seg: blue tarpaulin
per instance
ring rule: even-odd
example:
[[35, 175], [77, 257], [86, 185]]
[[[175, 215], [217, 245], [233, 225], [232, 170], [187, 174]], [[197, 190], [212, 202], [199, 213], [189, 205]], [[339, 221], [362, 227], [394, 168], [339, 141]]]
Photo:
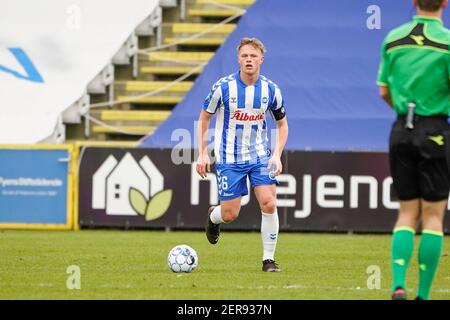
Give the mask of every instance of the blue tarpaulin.
[[[278, 84], [282, 91], [287, 112], [290, 130], [286, 150], [330, 150], [334, 151], [364, 150], [385, 151], [388, 147], [388, 135], [395, 114], [379, 97], [376, 82], [382, 40], [391, 29], [409, 21], [416, 13], [411, 0], [327, 0], [323, 1], [307, 0], [257, 0], [240, 20], [238, 26], [216, 53], [183, 100], [174, 109], [171, 116], [151, 135], [142, 140], [141, 147], [195, 147], [195, 124], [205, 98], [208, 94], [213, 83], [223, 76], [233, 73], [238, 70], [236, 47], [242, 37], [258, 37], [268, 49], [261, 73]], [[449, 9], [444, 11], [444, 25], [450, 18]]]

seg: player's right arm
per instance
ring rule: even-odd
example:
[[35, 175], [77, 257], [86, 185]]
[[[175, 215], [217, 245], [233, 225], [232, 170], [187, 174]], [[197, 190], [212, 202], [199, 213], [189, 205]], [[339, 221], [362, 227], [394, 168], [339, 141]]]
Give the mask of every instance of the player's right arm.
[[207, 145], [207, 133], [210, 123], [211, 119], [213, 115], [203, 110], [202, 110], [199, 115], [197, 132], [199, 149], [199, 154], [197, 162], [196, 171], [202, 178], [206, 178], [207, 172], [211, 172], [211, 166], [210, 159], [208, 154]]

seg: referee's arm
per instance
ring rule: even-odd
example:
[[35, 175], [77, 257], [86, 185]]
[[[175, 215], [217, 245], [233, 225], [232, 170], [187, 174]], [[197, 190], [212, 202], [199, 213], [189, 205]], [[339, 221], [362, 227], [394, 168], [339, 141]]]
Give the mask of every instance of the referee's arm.
[[388, 84], [389, 64], [389, 60], [386, 49], [386, 42], [384, 41], [381, 48], [381, 59], [378, 72], [377, 83], [379, 87], [379, 93], [380, 95], [387, 104], [391, 107], [393, 107], [391, 95]]
[[387, 104], [391, 107], [393, 107], [391, 95], [390, 91], [388, 86], [380, 85], [379, 86], [379, 93], [380, 95]]

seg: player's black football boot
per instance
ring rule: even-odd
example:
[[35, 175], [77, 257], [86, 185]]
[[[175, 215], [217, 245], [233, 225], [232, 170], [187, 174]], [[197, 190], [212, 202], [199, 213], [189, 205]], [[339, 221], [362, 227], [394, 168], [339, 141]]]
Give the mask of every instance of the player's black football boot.
[[209, 242], [214, 245], [218, 242], [220, 234], [220, 224], [215, 224], [211, 221], [210, 216], [211, 212], [214, 210], [215, 206], [213, 206], [209, 208], [207, 218], [205, 229], [206, 233], [206, 236]]
[[281, 270], [280, 268], [275, 261], [270, 259], [267, 259], [263, 261], [262, 271], [267, 272], [281, 272]]

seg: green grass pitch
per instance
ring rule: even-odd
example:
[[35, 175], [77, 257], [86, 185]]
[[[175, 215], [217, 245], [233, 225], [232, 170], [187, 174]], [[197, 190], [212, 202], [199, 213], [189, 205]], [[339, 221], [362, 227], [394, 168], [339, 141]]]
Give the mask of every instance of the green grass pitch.
[[[279, 237], [276, 259], [283, 271], [279, 273], [262, 273], [261, 268], [261, 241], [259, 232], [241, 233], [224, 231], [217, 246], [210, 245], [202, 232], [124, 231], [98, 231], [85, 230], [76, 232], [48, 231], [0, 231], [0, 299], [168, 299], [172, 300], [197, 299], [353, 299], [388, 299], [390, 295], [390, 235], [364, 235], [281, 233]], [[166, 263], [169, 250], [177, 244], [188, 244], [196, 250], [199, 256], [199, 266], [192, 274], [176, 274], [171, 272]], [[449, 261], [450, 237], [446, 236], [443, 253], [431, 295], [432, 299], [450, 299], [450, 265]], [[66, 269], [71, 265], [79, 265], [81, 274], [81, 288], [77, 290], [67, 290], [66, 282], [69, 276]], [[417, 286], [417, 264], [416, 251], [408, 274], [409, 296], [413, 299]], [[381, 273], [381, 289], [368, 289], [368, 281], [372, 273], [368, 273], [368, 266], [378, 266]]]

